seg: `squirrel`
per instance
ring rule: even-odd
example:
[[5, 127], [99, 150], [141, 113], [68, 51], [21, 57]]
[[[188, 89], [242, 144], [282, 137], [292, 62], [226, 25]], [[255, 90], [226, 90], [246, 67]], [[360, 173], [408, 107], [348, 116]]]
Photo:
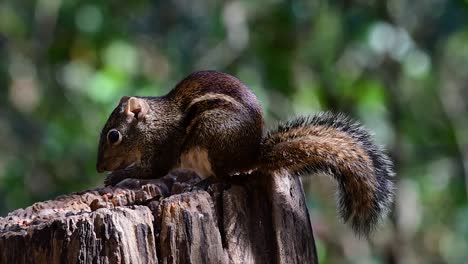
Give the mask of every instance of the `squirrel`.
[[340, 214], [345, 222], [349, 222], [356, 233], [367, 235], [388, 211], [393, 199], [393, 164], [381, 147], [373, 143], [370, 133], [359, 124], [351, 120], [342, 114], [321, 113], [308, 117], [300, 117], [281, 124], [275, 129], [265, 133], [261, 107], [256, 97], [251, 90], [238, 79], [230, 75], [215, 71], [200, 71], [191, 74], [180, 82], [167, 95], [159, 97], [134, 97], [124, 96], [109, 117], [101, 133], [96, 167], [98, 172], [111, 171], [105, 181], [105, 185], [114, 185], [126, 178], [160, 178], [172, 170], [180, 168], [194, 170], [203, 180], [210, 177], [221, 178], [254, 171], [269, 172], [284, 170], [297, 175], [314, 172], [321, 172], [332, 176], [338, 183], [338, 205]]

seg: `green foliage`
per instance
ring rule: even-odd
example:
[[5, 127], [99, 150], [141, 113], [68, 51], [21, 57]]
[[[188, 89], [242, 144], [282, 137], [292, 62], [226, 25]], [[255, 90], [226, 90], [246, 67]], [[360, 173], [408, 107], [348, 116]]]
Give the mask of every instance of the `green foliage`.
[[349, 229], [336, 220], [332, 184], [320, 178], [305, 179], [321, 263], [433, 262], [460, 263], [467, 260], [468, 230], [468, 102], [467, 78], [468, 74], [468, 1], [246, 1], [183, 1], [141, 0], [123, 3], [114, 1], [6, 1], [0, 2], [0, 154], [0, 215], [40, 200], [101, 185], [104, 177], [95, 172], [95, 158], [100, 129], [122, 95], [162, 95], [170, 89], [182, 78], [197, 69], [215, 69], [236, 75], [255, 91], [261, 101], [269, 124], [295, 114], [305, 114], [322, 110], [342, 111], [360, 120], [376, 134], [377, 141], [385, 145], [396, 162], [398, 192], [394, 213], [368, 241], [353, 237]]

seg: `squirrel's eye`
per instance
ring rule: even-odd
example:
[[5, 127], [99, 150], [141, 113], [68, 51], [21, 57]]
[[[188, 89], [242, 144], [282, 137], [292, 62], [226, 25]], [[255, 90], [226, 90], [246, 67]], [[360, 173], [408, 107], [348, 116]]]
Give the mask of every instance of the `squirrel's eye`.
[[120, 132], [119, 131], [115, 129], [112, 129], [108, 132], [107, 137], [109, 143], [114, 145], [118, 144], [122, 140], [122, 136]]

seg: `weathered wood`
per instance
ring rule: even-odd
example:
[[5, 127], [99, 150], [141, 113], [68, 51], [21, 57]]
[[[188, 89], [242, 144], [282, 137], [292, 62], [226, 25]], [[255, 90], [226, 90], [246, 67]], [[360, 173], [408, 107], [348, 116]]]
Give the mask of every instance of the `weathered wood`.
[[[281, 171], [273, 175], [272, 184], [272, 190], [276, 190], [272, 194], [272, 211], [273, 225], [275, 229], [275, 237], [278, 248], [278, 258], [280, 263], [285, 263], [289, 262], [296, 263], [303, 263], [305, 260], [314, 258], [316, 254], [315, 248], [312, 248], [306, 241], [314, 240], [308, 212], [306, 205], [301, 181], [299, 177], [294, 177], [285, 171]], [[303, 241], [303, 243], [290, 243], [290, 241]]]
[[131, 180], [125, 183], [127, 188], [103, 188], [59, 197], [54, 200], [37, 203], [25, 209], [19, 209], [0, 219], [0, 263], [317, 263], [313, 234], [300, 179], [281, 171], [273, 175], [252, 174], [235, 177], [230, 183], [218, 183], [211, 185], [207, 191], [196, 190], [185, 192], [186, 187], [194, 184], [199, 179], [189, 172], [179, 171], [158, 180]]

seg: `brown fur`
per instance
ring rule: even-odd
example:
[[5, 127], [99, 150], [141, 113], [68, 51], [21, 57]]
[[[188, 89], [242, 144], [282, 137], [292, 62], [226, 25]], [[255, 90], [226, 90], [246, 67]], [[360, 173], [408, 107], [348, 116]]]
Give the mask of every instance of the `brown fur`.
[[[338, 181], [340, 190], [339, 207], [343, 219], [350, 220], [356, 232], [366, 234], [371, 230], [381, 216], [385, 214], [392, 201], [393, 185], [389, 178], [392, 174], [391, 163], [379, 147], [373, 144], [368, 133], [357, 124], [340, 115], [321, 114], [308, 118], [300, 118], [280, 126], [263, 138], [263, 120], [260, 106], [254, 94], [239, 80], [229, 75], [213, 71], [203, 71], [191, 74], [183, 80], [167, 95], [159, 97], [123, 97], [119, 104], [110, 116], [102, 131], [99, 146], [97, 167], [98, 171], [113, 171], [106, 180], [106, 184], [114, 185], [124, 178], [158, 178], [179, 167], [192, 169], [205, 177], [214, 176], [218, 178], [253, 170], [272, 172], [285, 169], [292, 173], [315, 171], [323, 172], [331, 175]], [[112, 129], [116, 129], [123, 135], [120, 144], [110, 144], [107, 139], [107, 132]], [[135, 166], [128, 168], [134, 162]]]
[[[150, 107], [146, 116], [141, 121], [135, 118], [128, 120], [128, 115], [121, 111], [130, 97], [124, 97], [111, 115], [102, 131], [98, 154], [98, 171], [113, 171], [107, 183], [114, 184], [126, 177], [141, 178], [160, 177], [166, 174], [170, 170], [180, 166], [180, 157], [195, 148], [201, 148], [207, 151], [210, 164], [215, 176], [220, 177], [236, 173], [240, 170], [250, 169], [255, 161], [258, 153], [263, 131], [263, 120], [260, 106], [254, 94], [237, 79], [229, 75], [212, 71], [193, 73], [177, 85], [168, 95], [160, 97], [137, 97], [146, 102]], [[106, 138], [109, 129], [118, 129], [124, 136], [122, 142], [116, 146], [108, 143]], [[127, 169], [125, 168], [134, 162], [136, 157], [141, 157], [137, 160], [138, 166]], [[199, 162], [191, 162], [191, 164], [203, 164]], [[208, 171], [202, 168], [198, 168], [202, 171]], [[138, 101], [133, 104], [138, 105]]]
[[339, 184], [339, 205], [340, 213], [345, 221], [350, 221], [358, 234], [366, 234], [373, 229], [381, 217], [386, 214], [392, 201], [393, 193], [393, 184], [390, 178], [393, 174], [390, 161], [383, 151], [371, 141], [370, 134], [358, 124], [341, 115], [325, 113], [306, 118], [299, 118], [282, 125], [275, 131], [269, 133], [264, 139], [261, 145], [261, 152], [257, 170], [272, 171], [286, 169], [292, 173], [313, 172], [321, 172], [333, 176]]

